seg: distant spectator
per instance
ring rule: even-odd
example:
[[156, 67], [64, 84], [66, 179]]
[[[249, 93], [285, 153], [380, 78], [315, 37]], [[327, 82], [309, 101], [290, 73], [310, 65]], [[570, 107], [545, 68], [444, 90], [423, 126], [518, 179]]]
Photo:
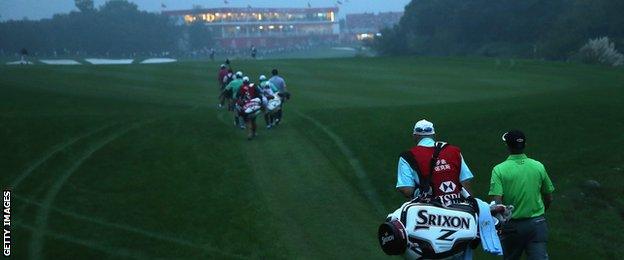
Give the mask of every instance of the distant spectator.
[[254, 59], [256, 59], [257, 51], [256, 47], [253, 44], [251, 47], [251, 57]]
[[211, 48], [210, 51], [210, 57], [211, 61], [214, 61], [215, 59], [215, 54], [216, 52], [214, 48]]
[[28, 52], [26, 48], [22, 48], [20, 52], [21, 56], [21, 63], [24, 64], [27, 62], [26, 59], [27, 55], [28, 57]]

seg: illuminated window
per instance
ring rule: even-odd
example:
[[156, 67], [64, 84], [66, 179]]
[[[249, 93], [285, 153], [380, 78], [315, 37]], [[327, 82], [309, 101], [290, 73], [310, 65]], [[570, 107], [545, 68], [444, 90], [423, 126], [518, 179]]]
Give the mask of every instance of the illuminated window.
[[191, 15], [185, 15], [184, 17], [184, 21], [187, 23], [191, 23], [195, 21], [196, 19], [197, 18]]
[[206, 15], [206, 21], [211, 22], [213, 22], [215, 19], [215, 15], [209, 13], [207, 14]]
[[272, 25], [268, 26], [268, 28], [272, 30], [272, 29], [276, 28]]
[[364, 33], [356, 35], [356, 38], [359, 40], [365, 40], [372, 39], [374, 36], [374, 34], [370, 33]]

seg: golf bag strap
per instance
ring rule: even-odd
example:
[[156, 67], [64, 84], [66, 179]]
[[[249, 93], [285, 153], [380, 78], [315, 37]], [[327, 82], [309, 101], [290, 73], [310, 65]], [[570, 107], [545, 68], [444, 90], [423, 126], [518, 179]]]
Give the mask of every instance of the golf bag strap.
[[415, 172], [420, 173], [420, 170], [417, 162], [414, 157], [413, 153], [409, 150], [403, 152], [398, 156], [407, 162], [408, 164]]
[[430, 163], [429, 173], [427, 177], [422, 179], [420, 183], [420, 188], [421, 192], [424, 192], [430, 188], [432, 175], [433, 175], [433, 171], [438, 159], [440, 152], [446, 147], [447, 143], [443, 142], [435, 142], [434, 152], [431, 158]]
[[415, 206], [417, 201], [415, 200], [413, 200], [412, 203], [410, 203], [404, 206], [402, 209], [400, 217], [400, 221], [405, 225], [407, 224], [407, 214], [410, 207]]

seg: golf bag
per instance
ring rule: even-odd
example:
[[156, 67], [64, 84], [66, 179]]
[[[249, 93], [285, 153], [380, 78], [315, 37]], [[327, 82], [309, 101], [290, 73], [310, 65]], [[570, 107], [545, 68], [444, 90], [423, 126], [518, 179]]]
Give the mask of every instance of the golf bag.
[[276, 112], [281, 109], [281, 104], [282, 102], [280, 97], [276, 95], [274, 98], [267, 101], [267, 106], [266, 104], [267, 111], [268, 113], [272, 113]]
[[478, 243], [478, 209], [469, 203], [457, 203], [447, 207], [428, 203], [408, 202], [396, 211], [388, 216], [387, 221], [378, 228], [378, 239], [383, 251], [389, 255], [402, 255], [408, 259], [437, 259], [449, 257], [463, 252], [473, 243]]
[[[407, 259], [437, 259], [450, 257], [464, 252], [469, 246], [474, 249], [482, 240], [479, 236], [479, 229], [485, 228], [480, 225], [492, 225], [495, 229], [500, 231], [504, 223], [510, 219], [514, 208], [514, 206], [490, 203], [488, 208], [489, 212], [479, 212], [479, 201], [473, 198], [469, 198], [464, 201], [445, 206], [437, 200], [430, 203], [424, 203], [420, 198], [407, 202], [394, 212], [388, 215], [385, 222], [378, 228], [378, 240], [383, 251], [389, 255], [402, 255]], [[492, 250], [492, 242], [486, 238], [487, 249]], [[479, 215], [486, 216], [484, 221], [480, 222]], [[491, 222], [487, 219], [490, 214]]]
[[258, 115], [261, 111], [262, 105], [261, 107], [261, 102], [260, 98], [256, 98], [249, 100], [240, 108], [239, 115], [245, 118], [252, 118]]

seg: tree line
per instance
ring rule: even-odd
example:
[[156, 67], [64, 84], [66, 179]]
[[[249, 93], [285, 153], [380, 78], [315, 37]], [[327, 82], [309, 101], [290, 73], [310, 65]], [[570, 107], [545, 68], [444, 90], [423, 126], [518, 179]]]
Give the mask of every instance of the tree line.
[[94, 7], [93, 0], [75, 0], [76, 6], [79, 11], [73, 11], [67, 14], [58, 14], [49, 19], [35, 21], [25, 20], [0, 22], [0, 49], [6, 54], [18, 53], [24, 48], [31, 54], [37, 54], [43, 56], [92, 55], [118, 57], [128, 57], [136, 55], [153, 55], [165, 53], [186, 52], [208, 49], [212, 44], [211, 31], [205, 26], [199, 23], [189, 26], [177, 24], [169, 18], [163, 15], [139, 10], [137, 5], [123, 0], [114, 0], [108, 1], [98, 8]]
[[563, 60], [571, 57], [590, 39], [606, 36], [615, 41], [617, 47], [624, 43], [624, 0], [496, 0], [413, 0], [406, 6], [404, 15], [398, 25], [382, 30], [382, 36], [375, 39], [371, 44], [379, 53], [387, 55], [470, 55], [539, 58]]

